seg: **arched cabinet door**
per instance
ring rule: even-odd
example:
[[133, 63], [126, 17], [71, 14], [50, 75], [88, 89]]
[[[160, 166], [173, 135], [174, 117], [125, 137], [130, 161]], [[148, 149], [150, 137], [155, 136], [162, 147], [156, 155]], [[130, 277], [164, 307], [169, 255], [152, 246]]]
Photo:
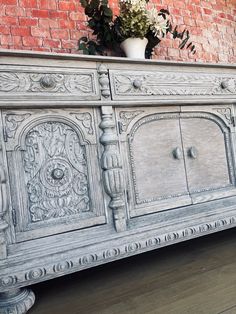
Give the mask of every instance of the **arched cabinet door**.
[[15, 218], [16, 241], [22, 241], [68, 231], [90, 227], [107, 223], [103, 203], [103, 193], [101, 189], [98, 160], [97, 141], [95, 129], [95, 112], [91, 109], [68, 109], [66, 110], [57, 110], [7, 111], [3, 112], [3, 119], [11, 190], [13, 211]]
[[119, 128], [120, 138], [124, 163], [126, 169], [127, 195], [127, 200], [130, 218], [140, 216], [186, 205], [191, 204], [191, 200], [187, 185], [179, 119], [180, 119], [180, 109], [177, 105], [176, 107], [156, 108], [128, 108], [127, 110], [117, 109], [117, 117]]
[[234, 163], [234, 150], [235, 134], [232, 116], [232, 108], [220, 107], [221, 106], [204, 107], [205, 113], [202, 108], [191, 106], [193, 107], [182, 107], [180, 119], [181, 134], [182, 138], [187, 178], [189, 192], [191, 196], [193, 204], [236, 195]]

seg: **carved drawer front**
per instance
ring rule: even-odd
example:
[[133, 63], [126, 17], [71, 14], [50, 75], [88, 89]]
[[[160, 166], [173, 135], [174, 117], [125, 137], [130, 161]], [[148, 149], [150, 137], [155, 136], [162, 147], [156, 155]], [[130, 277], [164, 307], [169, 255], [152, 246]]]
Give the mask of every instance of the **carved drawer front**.
[[112, 98], [115, 100], [133, 100], [134, 98], [139, 99], [156, 99], [156, 96], [204, 96], [208, 95], [217, 96], [231, 96], [236, 94], [236, 76], [227, 74], [212, 74], [188, 72], [175, 73], [171, 72], [145, 71], [125, 71], [111, 70], [110, 73], [112, 93]]
[[7, 111], [3, 112], [4, 129], [8, 163], [10, 176], [10, 184], [12, 199], [13, 215], [17, 241], [22, 241], [77, 229], [94, 226], [106, 223], [106, 218], [103, 203], [103, 195], [101, 190], [97, 148], [97, 143], [95, 127], [95, 113], [92, 109], [62, 110]]
[[100, 99], [100, 94], [97, 75], [97, 71], [92, 69], [61, 68], [57, 69], [48, 67], [35, 67], [13, 66], [9, 66], [5, 68], [2, 66], [0, 70], [0, 96], [2, 99], [6, 98], [7, 100], [44, 99], [50, 100], [50, 98], [53, 100], [95, 100]]
[[186, 178], [183, 152], [182, 147], [179, 119], [180, 114], [177, 107], [171, 107], [170, 112], [160, 111], [163, 109], [141, 108], [137, 110], [131, 109], [125, 110], [117, 109], [117, 118], [119, 122], [120, 135], [124, 161], [129, 175], [127, 184], [128, 196], [128, 201], [130, 209], [130, 216], [136, 216], [190, 204], [191, 200], [188, 190]]

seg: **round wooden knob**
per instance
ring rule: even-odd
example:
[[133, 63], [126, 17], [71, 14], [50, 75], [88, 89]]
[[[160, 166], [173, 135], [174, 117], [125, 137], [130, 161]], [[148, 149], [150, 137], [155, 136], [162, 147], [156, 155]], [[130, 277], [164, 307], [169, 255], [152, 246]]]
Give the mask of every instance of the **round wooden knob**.
[[133, 82], [133, 84], [134, 88], [138, 89], [139, 88], [143, 85], [142, 84], [141, 80], [137, 79], [136, 78]]
[[52, 88], [55, 86], [55, 82], [53, 78], [51, 76], [47, 75], [45, 75], [45, 76], [41, 78], [40, 83], [42, 87], [47, 89]]
[[53, 179], [57, 180], [61, 180], [64, 176], [64, 172], [63, 170], [59, 168], [55, 168], [52, 172], [51, 175]]

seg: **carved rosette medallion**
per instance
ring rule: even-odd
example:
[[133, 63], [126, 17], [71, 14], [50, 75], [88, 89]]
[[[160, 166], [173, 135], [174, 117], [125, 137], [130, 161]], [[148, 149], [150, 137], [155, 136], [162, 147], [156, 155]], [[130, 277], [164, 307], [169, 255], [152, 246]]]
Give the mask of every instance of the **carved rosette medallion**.
[[82, 212], [86, 212], [90, 210], [89, 205], [88, 180], [87, 173], [87, 162], [85, 154], [85, 147], [80, 144], [80, 140], [76, 132], [69, 126], [60, 122], [46, 122], [37, 125], [28, 132], [25, 141], [26, 149], [24, 152], [24, 167], [27, 190], [29, 198], [29, 207], [31, 222], [36, 222], [78, 214]]

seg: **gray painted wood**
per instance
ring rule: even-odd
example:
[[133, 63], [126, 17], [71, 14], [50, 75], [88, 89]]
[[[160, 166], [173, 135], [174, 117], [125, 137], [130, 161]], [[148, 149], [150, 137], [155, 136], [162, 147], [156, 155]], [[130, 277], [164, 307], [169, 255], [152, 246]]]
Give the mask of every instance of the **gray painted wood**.
[[0, 108], [1, 112], [0, 151], [0, 313], [25, 314], [34, 303], [34, 294], [26, 286], [73, 272], [225, 229], [235, 227], [236, 223], [235, 171], [236, 167], [236, 122], [235, 115], [236, 93], [236, 66], [174, 63], [111, 58], [0, 51]]

